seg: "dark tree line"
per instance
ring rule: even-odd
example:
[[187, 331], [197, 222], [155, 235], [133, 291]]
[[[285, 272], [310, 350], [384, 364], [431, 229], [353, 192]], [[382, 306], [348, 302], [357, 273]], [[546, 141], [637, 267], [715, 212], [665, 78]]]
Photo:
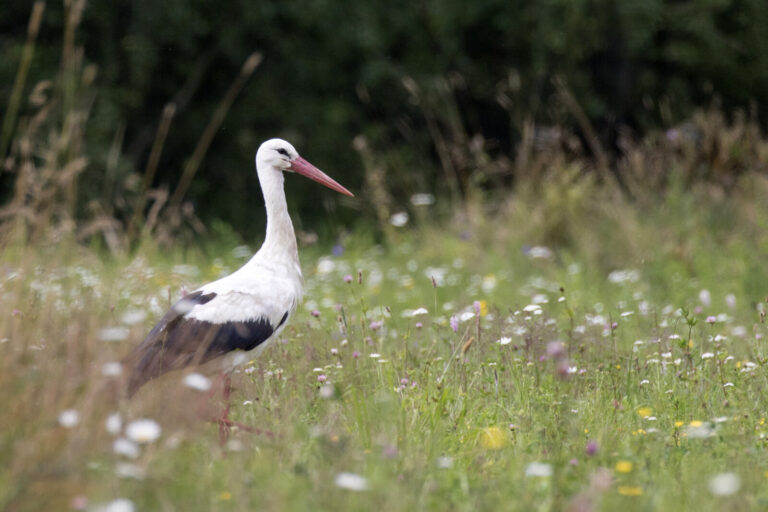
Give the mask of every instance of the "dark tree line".
[[[185, 196], [204, 219], [220, 218], [247, 233], [261, 230], [257, 180], [251, 166], [259, 142], [275, 135], [292, 140], [303, 154], [353, 189], [363, 186], [363, 162], [352, 141], [361, 134], [399, 190], [445, 190], [439, 163], [439, 133], [482, 135], [486, 151], [513, 157], [527, 121], [540, 126], [566, 126], [583, 138], [585, 125], [609, 152], [622, 129], [637, 133], [673, 126], [718, 96], [726, 109], [747, 108], [764, 122], [768, 97], [768, 3], [763, 0], [549, 0], [522, 2], [510, 0], [349, 2], [322, 0], [274, 1], [138, 0], [86, 3], [75, 37], [84, 50], [84, 61], [98, 66], [87, 133], [90, 161], [84, 176], [96, 181], [103, 173], [119, 126], [123, 129], [120, 172], [140, 172], [145, 168], [165, 105], [172, 101], [176, 109], [153, 181], [155, 185], [177, 183], [204, 129], [249, 55], [259, 52], [264, 59], [237, 94]], [[0, 103], [6, 104], [16, 74], [32, 2], [7, 0], [0, 11]], [[60, 64], [67, 2], [47, 1], [26, 90], [55, 75]], [[292, 183], [292, 201], [309, 225], [325, 208], [312, 184]]]

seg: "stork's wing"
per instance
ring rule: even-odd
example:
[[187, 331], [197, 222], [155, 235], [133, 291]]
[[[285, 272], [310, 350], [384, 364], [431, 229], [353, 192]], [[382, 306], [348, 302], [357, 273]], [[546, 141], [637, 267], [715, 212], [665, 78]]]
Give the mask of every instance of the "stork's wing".
[[286, 320], [289, 314], [287, 309], [277, 321], [266, 315], [263, 307], [251, 309], [255, 314], [249, 318], [243, 318], [236, 321], [211, 321], [194, 318], [206, 307], [221, 309], [222, 305], [235, 301], [241, 303], [245, 300], [242, 294], [227, 294], [205, 293], [201, 290], [191, 293], [175, 303], [151, 331], [143, 342], [122, 362], [128, 373], [128, 395], [133, 395], [138, 388], [148, 381], [170, 371], [196, 364], [201, 364], [235, 350], [251, 350], [267, 340]]

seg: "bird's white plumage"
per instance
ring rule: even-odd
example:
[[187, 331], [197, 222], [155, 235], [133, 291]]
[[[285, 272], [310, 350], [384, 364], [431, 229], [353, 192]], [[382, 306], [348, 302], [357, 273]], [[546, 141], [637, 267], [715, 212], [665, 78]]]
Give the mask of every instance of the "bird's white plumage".
[[172, 370], [202, 362], [211, 362], [226, 370], [255, 356], [276, 339], [301, 300], [303, 284], [294, 230], [288, 212], [283, 185], [283, 171], [296, 172], [347, 195], [351, 193], [298, 155], [292, 145], [280, 139], [273, 139], [261, 144], [256, 156], [256, 166], [267, 213], [267, 229], [263, 245], [249, 262], [232, 274], [200, 287], [178, 302], [161, 320], [142, 343], [124, 360], [132, 367], [128, 393], [132, 393], [146, 381]]
[[301, 299], [302, 291], [302, 283], [301, 274], [289, 268], [293, 265], [281, 267], [277, 265], [266, 266], [256, 265], [247, 265], [236, 272], [217, 281], [208, 284], [198, 289], [204, 294], [216, 293], [215, 297], [207, 303], [194, 305], [184, 317], [218, 324], [228, 322], [241, 322], [255, 320], [259, 318], [266, 318], [272, 326], [277, 326], [286, 312], [291, 313]]

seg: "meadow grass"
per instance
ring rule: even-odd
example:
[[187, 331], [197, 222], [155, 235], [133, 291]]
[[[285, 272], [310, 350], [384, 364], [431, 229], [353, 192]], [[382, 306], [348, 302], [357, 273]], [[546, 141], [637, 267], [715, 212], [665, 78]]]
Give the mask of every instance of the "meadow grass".
[[[140, 341], [172, 299], [241, 265], [258, 245], [163, 251], [149, 243], [129, 255], [110, 257], [73, 243], [27, 246], [9, 243], [2, 254], [0, 282], [0, 401], [4, 417], [0, 431], [0, 507], [9, 510], [120, 510], [118, 499], [130, 500], [137, 510], [675, 510], [748, 510], [768, 507], [765, 297], [768, 293], [768, 206], [750, 197], [765, 190], [765, 181], [754, 177], [737, 198], [713, 198], [705, 192], [682, 192], [644, 209], [590, 189], [581, 200], [545, 207], [538, 196], [515, 197], [486, 220], [476, 210], [447, 225], [395, 230], [390, 241], [379, 245], [363, 230], [354, 232], [335, 249], [311, 247], [301, 251], [306, 283], [305, 300], [278, 342], [234, 374], [233, 416], [241, 422], [272, 432], [273, 436], [235, 432], [221, 445], [217, 427], [196, 417], [205, 393], [184, 386], [178, 373], [149, 384], [130, 402], [112, 402], [103, 391], [111, 379], [103, 371]], [[140, 418], [151, 418], [162, 428], [159, 438], [129, 439], [125, 426]], [[118, 411], [120, 422], [109, 433], [104, 421]]]

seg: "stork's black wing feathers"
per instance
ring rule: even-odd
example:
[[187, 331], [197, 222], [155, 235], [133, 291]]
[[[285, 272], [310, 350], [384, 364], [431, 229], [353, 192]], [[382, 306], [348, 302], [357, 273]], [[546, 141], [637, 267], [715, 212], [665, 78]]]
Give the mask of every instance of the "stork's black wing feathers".
[[212, 323], [184, 317], [195, 305], [204, 304], [216, 297], [215, 293], [202, 294], [200, 290], [183, 298], [170, 309], [152, 330], [144, 341], [122, 362], [128, 371], [128, 394], [132, 395], [144, 383], [167, 372], [195, 364], [202, 364], [232, 351], [237, 350], [250, 351], [265, 341], [287, 320], [287, 311], [275, 329], [266, 318], [257, 318], [239, 322]]

